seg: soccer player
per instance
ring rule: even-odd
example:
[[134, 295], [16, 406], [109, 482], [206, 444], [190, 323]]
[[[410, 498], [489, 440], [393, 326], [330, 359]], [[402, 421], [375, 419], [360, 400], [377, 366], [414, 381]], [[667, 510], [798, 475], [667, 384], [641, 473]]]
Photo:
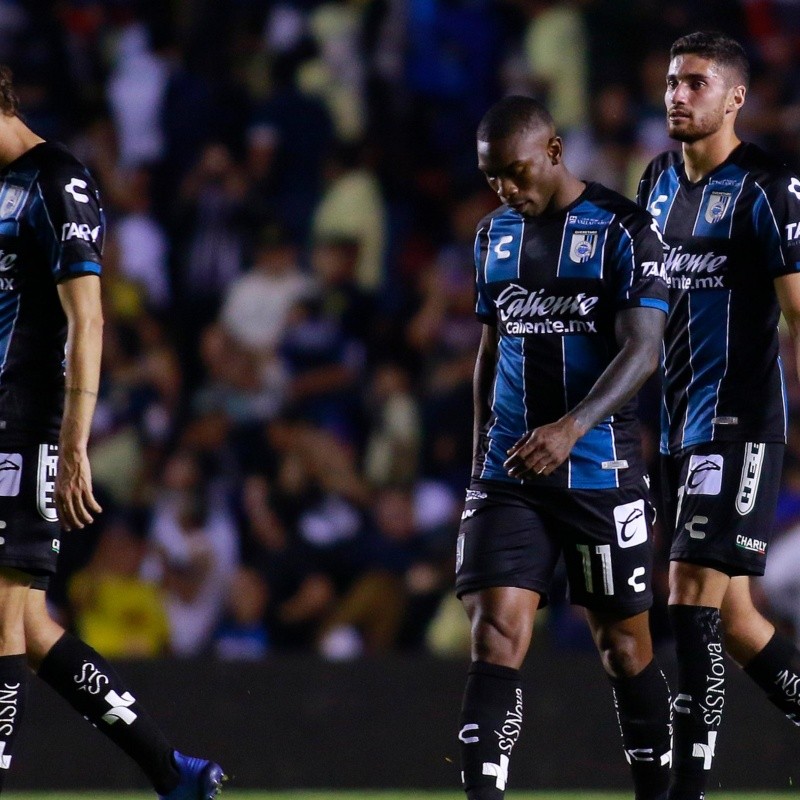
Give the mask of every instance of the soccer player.
[[636, 418], [635, 393], [657, 367], [667, 308], [662, 245], [651, 217], [634, 203], [599, 185], [580, 181], [564, 166], [562, 142], [545, 107], [529, 97], [511, 96], [491, 107], [477, 130], [478, 166], [503, 204], [479, 224], [476, 237], [477, 315], [483, 326], [474, 376], [474, 461], [458, 538], [456, 590], [471, 620], [472, 658], [459, 722], [464, 784], [468, 800], [500, 800], [506, 788], [510, 755], [522, 728], [523, 698], [519, 670], [529, 647], [536, 611], [545, 601], [558, 556], [564, 554], [572, 603], [584, 606], [593, 636], [612, 686], [626, 755], [631, 765], [637, 800], [666, 798], [670, 752], [669, 688], [653, 657], [648, 610], [651, 604], [652, 511]]
[[224, 777], [218, 764], [178, 754], [108, 663], [94, 650], [66, 632], [49, 617], [44, 597], [49, 575], [55, 571], [61, 533], [84, 528], [101, 510], [93, 495], [87, 444], [99, 380], [102, 326], [99, 276], [105, 224], [96, 186], [86, 169], [61, 145], [42, 140], [21, 121], [9, 69], [0, 66], [0, 442], [0, 784], [14, 763], [16, 739], [24, 713], [29, 667], [139, 764], [161, 797], [171, 800], [208, 800], [217, 794]]
[[749, 68], [742, 46], [722, 34], [700, 32], [679, 38], [671, 48], [665, 98], [669, 136], [681, 143], [681, 153], [663, 153], [648, 166], [640, 186], [639, 200], [654, 216], [668, 248], [665, 262], [670, 290], [670, 310], [664, 342], [663, 453], [664, 494], [674, 535], [671, 548], [669, 614], [676, 643], [679, 670], [674, 712], [674, 776], [670, 800], [697, 800], [704, 797], [725, 702], [723, 646], [795, 725], [800, 723], [800, 713], [795, 688], [800, 677], [800, 653], [752, 607], [748, 577], [764, 573], [787, 428], [777, 330], [780, 309], [784, 311], [797, 354], [800, 346], [800, 179], [757, 147], [738, 140], [734, 123], [746, 97]]

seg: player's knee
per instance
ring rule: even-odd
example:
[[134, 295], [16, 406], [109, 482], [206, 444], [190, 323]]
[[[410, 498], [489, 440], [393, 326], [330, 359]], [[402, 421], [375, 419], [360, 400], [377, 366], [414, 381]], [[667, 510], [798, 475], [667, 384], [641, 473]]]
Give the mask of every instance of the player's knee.
[[505, 666], [517, 667], [524, 657], [529, 642], [521, 626], [511, 618], [493, 614], [482, 613], [473, 627], [473, 657], [478, 660]]
[[633, 677], [643, 669], [652, 658], [652, 653], [634, 636], [629, 634], [616, 632], [604, 632], [598, 640], [598, 649], [604, 669], [608, 675], [614, 678]]

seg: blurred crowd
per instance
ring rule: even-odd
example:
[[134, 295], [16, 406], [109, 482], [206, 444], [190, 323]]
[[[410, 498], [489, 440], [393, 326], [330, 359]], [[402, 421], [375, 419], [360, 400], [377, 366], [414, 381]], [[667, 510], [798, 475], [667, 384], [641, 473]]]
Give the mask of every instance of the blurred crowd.
[[[509, 92], [541, 96], [553, 111], [572, 171], [632, 196], [644, 164], [672, 144], [664, 134], [663, 89], [670, 42], [692, 29], [719, 28], [743, 40], [755, 66], [741, 132], [800, 168], [800, 4], [789, 0], [84, 0], [0, 0], [0, 61], [12, 67], [27, 123], [42, 136], [63, 141], [90, 167], [101, 188], [108, 224], [103, 283], [106, 320], [102, 385], [90, 447], [94, 480], [106, 512], [91, 529], [66, 536], [49, 599], [62, 620], [108, 657], [215, 654], [218, 658], [257, 658], [292, 648], [340, 659], [400, 649], [464, 653], [467, 621], [452, 597], [455, 537], [470, 465], [472, 429], [471, 376], [481, 327], [473, 317], [473, 239], [475, 223], [497, 204], [475, 168], [474, 130], [486, 107]], [[800, 518], [800, 414], [795, 414], [778, 523], [785, 552], [764, 584], [765, 600], [790, 628], [800, 611], [800, 533], [791, 530]], [[550, 616], [555, 641], [580, 644], [573, 611], [556, 602]], [[643, 392], [644, 437], [655, 470], [656, 387]], [[789, 398], [800, 413], [800, 395], [795, 381]]]

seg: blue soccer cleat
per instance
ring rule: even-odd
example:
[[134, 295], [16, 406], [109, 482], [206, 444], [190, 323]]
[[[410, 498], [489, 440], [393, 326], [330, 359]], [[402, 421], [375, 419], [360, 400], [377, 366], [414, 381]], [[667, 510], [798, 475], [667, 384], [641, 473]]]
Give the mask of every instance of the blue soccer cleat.
[[213, 800], [220, 792], [224, 781], [226, 777], [221, 767], [212, 761], [187, 756], [175, 751], [173, 757], [180, 776], [180, 782], [172, 791], [164, 795], [159, 795], [160, 800]]

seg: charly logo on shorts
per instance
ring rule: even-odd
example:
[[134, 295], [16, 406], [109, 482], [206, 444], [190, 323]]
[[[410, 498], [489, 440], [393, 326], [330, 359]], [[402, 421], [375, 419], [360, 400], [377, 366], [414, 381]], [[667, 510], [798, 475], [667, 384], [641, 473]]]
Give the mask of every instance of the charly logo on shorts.
[[709, 455], [694, 455], [690, 457], [685, 485], [685, 494], [718, 495], [721, 490], [724, 459], [722, 455], [711, 454]]
[[0, 497], [15, 497], [19, 495], [23, 462], [22, 455], [18, 453], [0, 453]]
[[753, 510], [758, 490], [766, 446], [762, 443], [747, 442], [745, 446], [745, 454], [740, 483], [735, 505], [737, 513], [742, 516], [746, 515]]
[[58, 445], [42, 444], [39, 448], [39, 453], [37, 475], [37, 508], [42, 518], [49, 522], [57, 522], [58, 519], [54, 496], [55, 490], [55, 481], [58, 463]]
[[630, 548], [646, 542], [648, 535], [645, 512], [645, 502], [643, 498], [629, 503], [620, 505], [615, 507], [613, 512], [619, 547], [624, 548]]

